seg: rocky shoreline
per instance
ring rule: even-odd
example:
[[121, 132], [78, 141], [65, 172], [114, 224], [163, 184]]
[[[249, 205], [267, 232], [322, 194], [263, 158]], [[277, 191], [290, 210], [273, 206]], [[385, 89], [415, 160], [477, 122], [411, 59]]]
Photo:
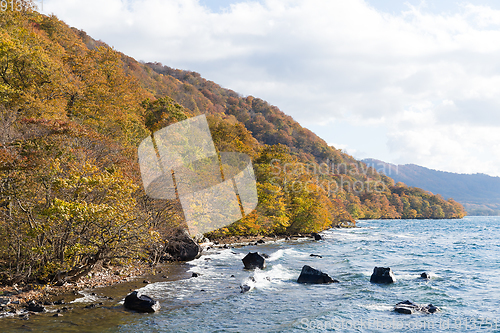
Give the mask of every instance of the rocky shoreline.
[[[0, 286], [0, 318], [7, 317], [18, 317], [25, 320], [30, 315], [36, 314], [36, 309], [33, 305], [42, 306], [63, 305], [83, 296], [82, 291], [92, 294], [102, 294], [106, 288], [113, 288], [122, 289], [124, 294], [119, 297], [124, 298], [128, 292], [141, 287], [148, 283], [177, 280], [191, 277], [187, 272], [187, 266], [184, 267], [182, 262], [164, 262], [153, 267], [143, 262], [136, 262], [128, 266], [118, 267], [98, 267], [90, 274], [82, 278], [76, 283], [66, 283], [62, 286], [30, 284], [24, 285]], [[299, 235], [288, 236], [233, 236], [219, 239], [212, 242], [205, 239], [205, 243], [200, 243], [200, 256], [205, 251], [215, 248], [241, 247], [251, 245], [258, 245], [273, 242], [314, 238], [314, 234], [310, 235]], [[68, 306], [61, 306], [55, 312], [68, 311]], [[177, 272], [173, 275], [168, 272], [173, 270]]]
[[76, 283], [66, 283], [61, 286], [32, 284], [22, 285], [15, 284], [12, 286], [0, 286], [0, 319], [3, 313], [9, 313], [18, 312], [25, 307], [31, 302], [42, 303], [52, 303], [58, 299], [63, 295], [78, 295], [79, 290], [94, 289], [113, 285], [130, 281], [130, 280], [144, 275], [152, 269], [144, 263], [138, 262], [133, 265], [124, 267], [111, 267], [105, 268], [101, 266], [97, 268], [86, 276], [82, 278]]

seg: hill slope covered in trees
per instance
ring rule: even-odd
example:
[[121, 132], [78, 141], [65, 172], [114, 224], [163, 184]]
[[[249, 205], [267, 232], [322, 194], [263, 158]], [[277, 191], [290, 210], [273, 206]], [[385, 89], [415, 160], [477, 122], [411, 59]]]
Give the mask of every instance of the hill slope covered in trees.
[[412, 164], [402, 165], [396, 165], [373, 159], [365, 159], [363, 162], [378, 169], [385, 171], [386, 175], [392, 178], [397, 182], [401, 182], [409, 186], [414, 186], [419, 187], [434, 193], [439, 194], [446, 198], [453, 198], [464, 205], [469, 215], [500, 215], [500, 177], [493, 177], [483, 174], [461, 174], [439, 171]]
[[220, 151], [244, 152], [252, 157], [257, 181], [259, 204], [253, 213], [227, 227], [212, 233], [211, 237], [250, 234], [286, 234], [314, 232], [335, 226], [354, 226], [357, 218], [460, 218], [465, 214], [461, 205], [415, 188], [394, 185], [393, 180], [334, 148], [275, 107], [258, 98], [242, 96], [204, 79], [197, 73], [172, 69], [157, 63], [143, 64], [91, 38], [84, 32], [68, 26], [57, 18], [24, 10], [1, 13], [0, 20], [0, 265], [0, 282], [33, 279], [47, 281], [79, 279], [98, 263], [122, 263], [132, 259], [145, 258], [153, 261], [161, 255], [172, 230], [186, 223], [178, 201], [152, 200], [146, 196], [141, 182], [137, 154], [138, 144], [155, 130], [195, 115], [206, 114], [216, 147]]

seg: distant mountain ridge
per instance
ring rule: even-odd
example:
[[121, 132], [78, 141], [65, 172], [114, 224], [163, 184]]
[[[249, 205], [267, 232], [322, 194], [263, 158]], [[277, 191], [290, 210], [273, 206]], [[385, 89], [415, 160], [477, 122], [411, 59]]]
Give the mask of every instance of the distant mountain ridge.
[[442, 195], [445, 199], [452, 197], [458, 202], [464, 205], [469, 215], [500, 215], [500, 177], [494, 177], [484, 174], [461, 174], [435, 170], [413, 164], [399, 165], [388, 163], [375, 159], [364, 159], [363, 162], [390, 177], [396, 182], [401, 182], [409, 186], [418, 187], [436, 194]]

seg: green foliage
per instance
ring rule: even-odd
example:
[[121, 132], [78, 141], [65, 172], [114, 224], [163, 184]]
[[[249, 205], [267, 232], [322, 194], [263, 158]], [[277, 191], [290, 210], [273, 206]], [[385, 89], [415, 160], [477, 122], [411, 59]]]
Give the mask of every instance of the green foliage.
[[141, 103], [145, 111], [144, 115], [146, 127], [152, 132], [154, 132], [173, 123], [187, 119], [186, 110], [182, 106], [175, 102], [172, 98], [167, 96], [151, 101], [149, 98]]

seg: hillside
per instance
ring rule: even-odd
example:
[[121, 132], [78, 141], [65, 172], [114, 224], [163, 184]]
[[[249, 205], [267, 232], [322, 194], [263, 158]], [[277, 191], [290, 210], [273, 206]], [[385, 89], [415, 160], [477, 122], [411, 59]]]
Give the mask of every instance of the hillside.
[[453, 198], [464, 205], [469, 215], [500, 215], [500, 177], [493, 177], [483, 174], [461, 174], [439, 171], [412, 164], [402, 165], [396, 165], [373, 159], [366, 159], [362, 161], [369, 165], [374, 166], [377, 170], [384, 171], [386, 175], [394, 179], [395, 182], [401, 182], [409, 186], [419, 187], [433, 193], [439, 194], [446, 198]]
[[55, 17], [25, 10], [2, 13], [0, 17], [0, 235], [0, 282], [35, 278], [41, 281], [53, 281], [64, 275], [66, 280], [78, 279], [99, 263], [125, 263], [138, 258], [154, 261], [161, 257], [174, 230], [185, 226], [184, 215], [177, 200], [153, 200], [145, 195], [140, 176], [137, 153], [138, 144], [153, 132], [178, 121], [202, 114], [206, 115], [217, 151], [242, 152], [251, 156], [256, 174], [259, 203], [256, 210], [243, 219], [208, 235], [215, 238], [233, 235], [277, 235], [315, 232], [336, 226], [353, 227], [356, 219], [387, 218], [460, 218], [464, 216], [463, 207], [451, 199], [447, 200], [419, 189], [396, 185], [391, 179], [327, 144], [277, 108], [258, 98], [241, 95], [202, 78], [198, 73], [173, 69], [157, 63], [143, 64], [112, 49], [103, 42], [94, 40], [84, 32], [70, 27]]

